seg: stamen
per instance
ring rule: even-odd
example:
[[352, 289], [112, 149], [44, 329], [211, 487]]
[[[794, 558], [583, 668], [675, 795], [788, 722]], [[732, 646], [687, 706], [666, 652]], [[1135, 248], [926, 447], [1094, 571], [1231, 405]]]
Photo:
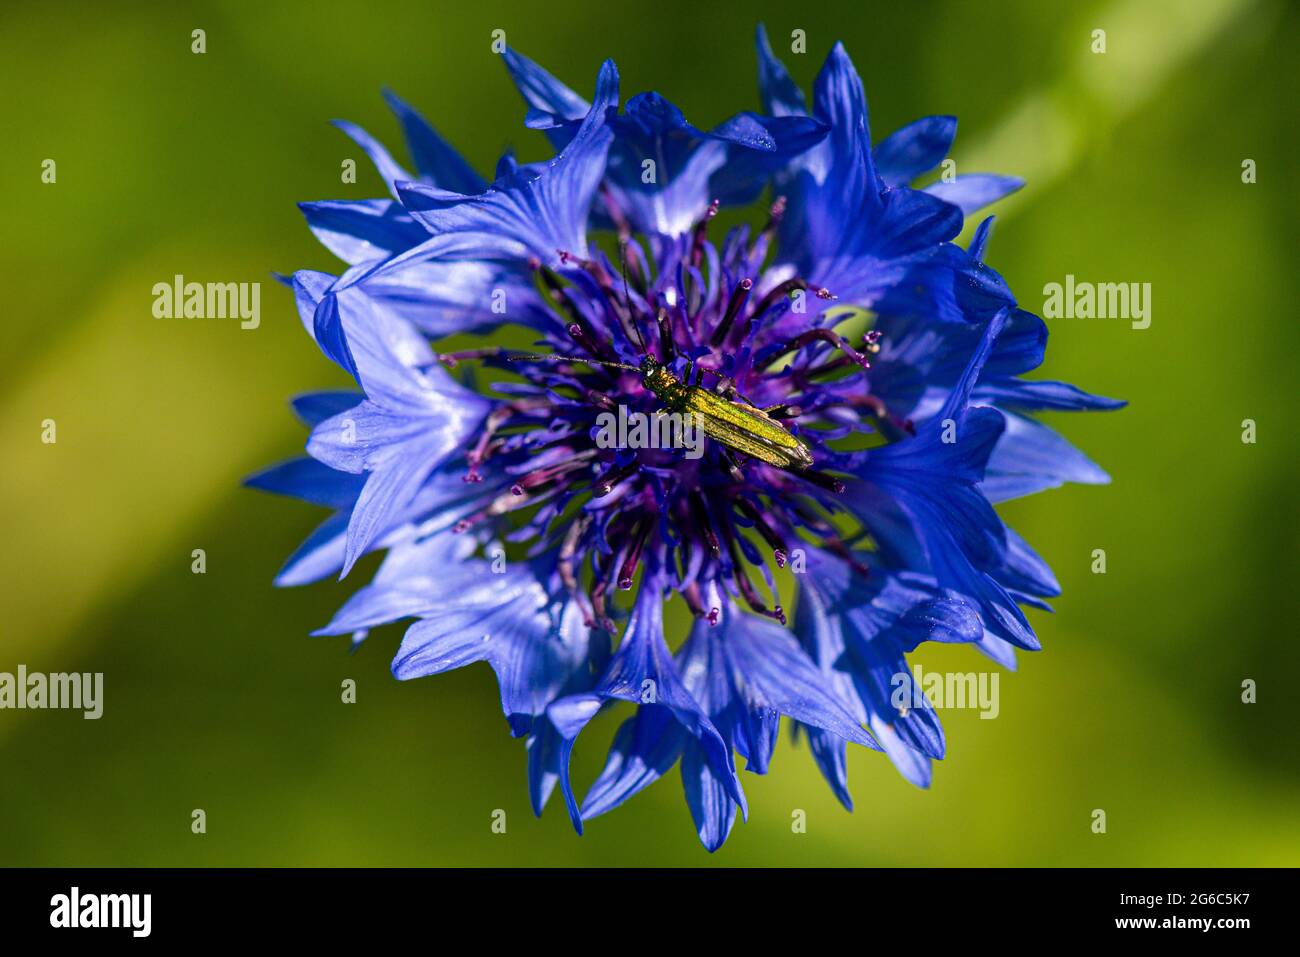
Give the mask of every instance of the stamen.
[[545, 484], [569, 472], [586, 467], [586, 461], [596, 455], [596, 449], [592, 448], [576, 452], [564, 461], [552, 466], [535, 469], [524, 475], [521, 479], [511, 486], [510, 492], [516, 496], [525, 495], [525, 490]]
[[615, 560], [611, 558], [602, 563], [602, 567], [598, 569], [599, 579], [594, 583], [590, 596], [594, 614], [601, 627], [612, 634], [615, 630], [615, 625], [606, 610], [606, 593], [610, 584], [608, 576], [610, 568], [615, 564]]
[[800, 350], [811, 343], [817, 341], [822, 341], [831, 344], [839, 349], [854, 362], [864, 369], [870, 368], [870, 363], [867, 357], [853, 349], [845, 338], [832, 330], [825, 328], [813, 328], [804, 332], [787, 342], [783, 348], [768, 360], [769, 366], [783, 355]]
[[574, 520], [567, 531], [559, 553], [557, 565], [561, 580], [578, 607], [586, 627], [591, 628], [594, 623], [593, 613], [589, 604], [580, 589], [574, 565], [578, 544], [583, 534], [590, 523], [590, 519], [581, 517]]
[[494, 435], [513, 415], [524, 414], [540, 409], [549, 409], [552, 404], [545, 399], [532, 399], [508, 403], [492, 411], [486, 419], [483, 430], [475, 446], [467, 455], [468, 471], [463, 480], [468, 483], [475, 483], [483, 481], [477, 468], [490, 456], [491, 442]]
[[674, 334], [670, 316], [667, 310], [661, 307], [658, 313], [657, 322], [663, 363], [671, 363], [676, 357]]
[[787, 622], [785, 614], [780, 604], [776, 604], [773, 609], [769, 610], [758, 594], [749, 578], [740, 558], [734, 536], [728, 526], [724, 525], [724, 534], [727, 539], [729, 552], [732, 560], [732, 579], [749, 607], [757, 613], [774, 619], [784, 626]]
[[690, 507], [695, 523], [695, 529], [707, 545], [712, 554], [716, 557], [720, 555], [720, 544], [709, 520], [707, 511], [702, 495], [697, 491], [692, 491], [689, 497]]
[[798, 477], [802, 478], [814, 485], [837, 494], [842, 494], [845, 489], [844, 482], [825, 473], [809, 470], [804, 470], [797, 473]]
[[654, 515], [648, 514], [641, 521], [626, 559], [619, 572], [618, 587], [622, 590], [628, 590], [632, 587], [635, 572], [640, 560], [640, 556], [650, 532], [654, 524]]
[[707, 234], [707, 228], [709, 221], [715, 217], [718, 211], [720, 202], [716, 197], [711, 202], [702, 219], [696, 224], [692, 241], [691, 264], [698, 267], [703, 259], [703, 248]]
[[[581, 311], [569, 296], [560, 276], [535, 257], [528, 260], [534, 274], [534, 284], [543, 299], [557, 315], [564, 314], [570, 317], [571, 321], [586, 333], [586, 322]], [[602, 358], [609, 358], [604, 353], [595, 353]]]
[[796, 289], [808, 289], [806, 281], [797, 277], [785, 281], [768, 291], [751, 312], [745, 324], [745, 330], [746, 336], [754, 322], [775, 305], [780, 300], [787, 297]]
[[600, 186], [600, 193], [605, 205], [606, 209], [614, 223], [621, 242], [625, 243], [632, 234], [632, 228], [621, 208], [615, 199], [607, 182], [603, 180]]
[[640, 467], [639, 463], [634, 461], [631, 465], [620, 467], [612, 467], [593, 481], [593, 495], [598, 498], [610, 494], [617, 485], [638, 472]]
[[594, 357], [604, 359], [606, 355], [589, 335], [582, 325], [575, 322], [566, 326], [566, 331], [576, 344], [590, 355]]
[[448, 369], [455, 369], [459, 361], [478, 360], [499, 356], [502, 351], [501, 346], [460, 351], [458, 352], [437, 354], [435, 358], [443, 363]]
[[723, 316], [714, 331], [710, 341], [712, 345], [716, 346], [723, 342], [729, 332], [735, 318], [740, 312], [748, 298], [754, 282], [749, 278], [742, 278], [734, 288]]
[[778, 227], [783, 218], [787, 208], [787, 199], [785, 195], [776, 196], [776, 198], [769, 208], [769, 218], [767, 223], [764, 227], [764, 232], [773, 231]]
[[774, 551], [774, 555], [778, 568], [783, 568], [787, 557], [786, 543], [783, 537], [773, 529], [765, 517], [744, 498], [739, 498], [735, 502], [737, 508], [752, 522], [762, 538]]

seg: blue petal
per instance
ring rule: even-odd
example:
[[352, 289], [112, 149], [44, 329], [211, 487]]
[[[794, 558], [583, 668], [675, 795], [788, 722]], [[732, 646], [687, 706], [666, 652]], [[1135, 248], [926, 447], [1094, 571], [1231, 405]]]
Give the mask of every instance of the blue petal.
[[1060, 435], [1048, 427], [1031, 419], [1008, 412], [1004, 414], [1006, 429], [989, 458], [987, 472], [981, 488], [991, 501], [998, 502], [1059, 486], [1067, 482], [1086, 484], [1109, 484], [1110, 478], [1107, 473]]
[[393, 675], [402, 680], [445, 672], [478, 661], [487, 661], [496, 673], [500, 686], [502, 707], [516, 735], [526, 733], [557, 695], [570, 688], [575, 679], [586, 671], [589, 636], [574, 602], [554, 597], [558, 589], [533, 565], [508, 565], [503, 574], [494, 574], [483, 561], [479, 573], [456, 580], [460, 587], [440, 597], [444, 600], [408, 629], [392, 665]]
[[1048, 410], [1057, 411], [1107, 411], [1119, 409], [1127, 405], [1126, 401], [1090, 394], [1070, 384], [1047, 380], [1031, 381], [1008, 377], [986, 378], [981, 380], [974, 393], [977, 400], [1004, 408], [1032, 411]]
[[321, 243], [342, 260], [350, 265], [392, 255], [423, 241], [427, 234], [395, 201], [375, 199], [352, 202], [346, 201], [303, 202], [299, 205], [313, 233]]
[[414, 178], [401, 165], [396, 162], [382, 144], [359, 126], [345, 120], [335, 120], [331, 123], [341, 130], [362, 148], [370, 158], [393, 197], [397, 199], [396, 183]]
[[[849, 630], [847, 645], [850, 655], [855, 661], [855, 683], [872, 716], [871, 727], [874, 732], [881, 722], [886, 720], [891, 731], [904, 746], [932, 758], [940, 759], [944, 756], [946, 744], [941, 724], [928, 698], [914, 689], [906, 660], [892, 643], [865, 641], [860, 634]], [[904, 695], [904, 708], [896, 708], [896, 695]], [[883, 738], [881, 744], [893, 760], [894, 756]], [[907, 683], [899, 683], [904, 676]]]
[[536, 816], [540, 816], [560, 777], [560, 755], [562, 740], [549, 720], [543, 715], [534, 720], [533, 729], [526, 739], [527, 748], [530, 803]]
[[412, 499], [435, 468], [461, 450], [481, 424], [491, 403], [455, 383], [433, 360], [425, 340], [406, 323], [353, 288], [337, 296], [329, 293], [322, 301], [316, 315], [329, 304], [339, 343], [344, 347], [358, 381], [369, 397], [355, 407], [318, 424], [306, 447], [311, 456], [340, 471], [370, 473], [351, 516], [343, 575]]
[[372, 582], [352, 595], [326, 626], [314, 631], [314, 635], [339, 635], [370, 629], [406, 618], [434, 615], [462, 589], [480, 582], [490, 571], [483, 561], [467, 561], [476, 546], [474, 540], [448, 532], [444, 532], [415, 543], [404, 543], [391, 549]]
[[479, 193], [486, 187], [486, 183], [452, 147], [445, 141], [421, 115], [392, 91], [385, 89], [383, 95], [390, 108], [400, 121], [413, 159], [420, 174], [432, 184], [466, 194]]
[[690, 735], [684, 726], [666, 708], [640, 707], [635, 715], [621, 725], [612, 745], [604, 768], [583, 799], [581, 813], [582, 819], [587, 820], [613, 809], [660, 778], [677, 762]]
[[364, 396], [352, 391], [323, 391], [301, 395], [292, 399], [292, 407], [299, 420], [309, 426], [313, 426], [356, 405]]
[[648, 567], [624, 637], [600, 679], [590, 692], [562, 698], [546, 712], [565, 740], [564, 773], [561, 783], [575, 828], [581, 831], [581, 815], [568, 778], [568, 757], [577, 736], [604, 703], [614, 700], [625, 700], [639, 703], [641, 708], [665, 708], [698, 741], [721, 778], [728, 780], [729, 793], [744, 808], [744, 796], [736, 776], [731, 751], [708, 716], [685, 687], [664, 641], [662, 619], [662, 597], [658, 583], [661, 575]]
[[[534, 109], [542, 110], [566, 119], [580, 119], [590, 111], [589, 103], [533, 61], [511, 48], [507, 48], [502, 54], [502, 58], [513, 80], [527, 104]], [[561, 148], [568, 143], [566, 139], [556, 147]]]
[[345, 285], [358, 284], [378, 272], [385, 272], [432, 257], [521, 260], [534, 256], [548, 263], [558, 264], [561, 250], [583, 257], [587, 254], [586, 227], [588, 212], [603, 171], [612, 135], [605, 121], [606, 110], [618, 101], [618, 74], [611, 60], [605, 62], [598, 77], [596, 101], [578, 132], [562, 153], [541, 172], [522, 172], [515, 179], [493, 185], [480, 195], [469, 197], [417, 183], [404, 183], [398, 193], [409, 213], [434, 236], [423, 243], [380, 265], [344, 275]]
[[[987, 626], [1004, 639], [1033, 651], [1040, 645], [1014, 599], [987, 573], [1003, 563], [1006, 530], [978, 488], [995, 445], [1002, 434], [1004, 416], [993, 409], [968, 409], [972, 389], [1009, 314], [1002, 312], [989, 324], [979, 347], [939, 413], [919, 427], [917, 436], [871, 451], [860, 474], [867, 484], [882, 490], [910, 520], [912, 532], [923, 547], [931, 570], [939, 583], [979, 602]], [[854, 479], [847, 504], [885, 545], [896, 532], [882, 527], [870, 490]], [[944, 432], [953, 427], [956, 441], [944, 442]]]
[[[434, 473], [408, 505], [395, 513], [387, 527], [377, 534], [370, 547], [375, 548], [394, 546], [420, 535], [430, 535], [449, 528], [467, 512], [489, 484], [471, 485], [463, 482], [463, 475], [442, 470]], [[347, 534], [353, 506], [350, 502], [347, 507], [321, 525], [288, 562], [274, 582], [281, 587], [306, 584], [339, 572], [345, 564]], [[498, 476], [499, 487], [504, 488], [506, 480]], [[350, 480], [360, 483], [360, 476], [352, 475]]]
[[759, 80], [760, 94], [764, 110], [773, 116], [804, 116], [807, 112], [803, 93], [791, 78], [783, 64], [773, 55], [764, 25], [760, 23], [757, 28], [756, 37], [759, 65]]
[[346, 531], [350, 512], [340, 512], [332, 516], [320, 525], [292, 554], [274, 580], [276, 587], [292, 587], [312, 583], [337, 572], [344, 560]]
[[359, 493], [363, 483], [358, 476], [330, 468], [311, 458], [300, 457], [269, 468], [246, 478], [243, 484], [252, 488], [302, 499], [311, 503], [337, 509], [351, 508]]
[[681, 775], [686, 799], [700, 839], [707, 850], [713, 852], [720, 848], [731, 832], [739, 805], [732, 798], [725, 780], [720, 780], [702, 749], [695, 742], [687, 743], [681, 762]]
[[848, 788], [847, 775], [847, 745], [843, 738], [815, 728], [808, 728], [806, 731], [810, 750], [815, 762], [837, 798], [848, 811], [853, 811], [853, 801]]
[[901, 774], [911, 783], [920, 788], [929, 788], [932, 779], [931, 758], [921, 751], [913, 748], [904, 743], [891, 724], [883, 718], [873, 717], [870, 726], [889, 757]]
[[987, 216], [978, 226], [968, 247], [968, 254], [976, 261], [983, 261], [988, 242], [992, 232], [992, 228], [995, 220], [995, 216]]
[[364, 285], [367, 294], [432, 337], [439, 338], [458, 333], [483, 333], [510, 321], [543, 331], [556, 325], [558, 320], [545, 307], [524, 265], [464, 260], [417, 262], [400, 269], [373, 277]]
[[917, 120], [891, 134], [875, 147], [874, 158], [877, 170], [885, 184], [892, 187], [908, 185], [913, 179], [937, 166], [947, 155], [956, 133], [957, 119], [952, 116], [928, 116]]
[[683, 673], [709, 677], [691, 688], [735, 749], [748, 760], [750, 770], [766, 774], [782, 714], [867, 747], [875, 744], [825, 682], [823, 676], [786, 628], [728, 606], [718, 627], [698, 619], [679, 655]]
[[1005, 586], [1030, 595], [1051, 597], [1061, 594], [1060, 587], [1050, 567], [1015, 531], [1007, 527], [1006, 534], [1007, 548], [1004, 566], [996, 575]]
[[969, 215], [1022, 188], [1025, 181], [1016, 177], [987, 174], [959, 174], [950, 181], [940, 180], [924, 188], [926, 192], [961, 209], [964, 215]]

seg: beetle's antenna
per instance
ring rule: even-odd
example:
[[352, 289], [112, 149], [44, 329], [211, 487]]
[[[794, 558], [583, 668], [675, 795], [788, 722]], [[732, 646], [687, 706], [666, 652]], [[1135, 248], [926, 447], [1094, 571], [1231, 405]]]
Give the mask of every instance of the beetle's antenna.
[[525, 354], [521, 355], [508, 356], [506, 361], [567, 361], [624, 369], [639, 373], [640, 369], [636, 366], [624, 363], [620, 363], [556, 354]]
[[637, 317], [631, 305], [627, 276], [627, 239], [621, 238], [619, 242], [621, 271], [626, 308], [641, 349], [642, 355], [648, 355], [648, 350]]

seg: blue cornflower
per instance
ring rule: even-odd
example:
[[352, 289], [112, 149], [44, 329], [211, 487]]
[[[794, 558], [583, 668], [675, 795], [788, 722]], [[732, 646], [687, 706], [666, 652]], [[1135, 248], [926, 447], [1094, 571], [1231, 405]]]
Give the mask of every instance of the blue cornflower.
[[[502, 156], [491, 182], [479, 176], [414, 109], [389, 93], [417, 171], [409, 174], [364, 130], [339, 124], [369, 155], [391, 191], [388, 198], [302, 204], [311, 230], [349, 267], [339, 275], [300, 270], [290, 280], [307, 331], [362, 391], [307, 394], [294, 407], [311, 431], [305, 456], [252, 477], [249, 484], [334, 510], [276, 578], [284, 586], [347, 573], [362, 554], [388, 551], [376, 575], [316, 634], [364, 636], [375, 626], [412, 618], [392, 668], [404, 680], [486, 660], [496, 672], [510, 732], [527, 740], [530, 798], [538, 814], [558, 784], [577, 830], [678, 766], [701, 841], [716, 850], [747, 806], [735, 755], [754, 773], [767, 772], [782, 715], [794, 720], [839, 799], [851, 807], [845, 771], [848, 743], [884, 751], [910, 781], [925, 787], [946, 743], [929, 702], [896, 708], [890, 692], [921, 642], [967, 643], [1004, 666], [1040, 645], [1022, 610], [1060, 593], [1049, 567], [998, 516], [990, 504], [1068, 482], [1108, 482], [1107, 474], [1028, 413], [1121, 406], [1062, 383], [1022, 379], [1043, 360], [1047, 330], [984, 261], [992, 219], [983, 220], [966, 250], [953, 243], [967, 215], [1022, 185], [1008, 176], [960, 176], [916, 190], [908, 184], [944, 161], [956, 130], [953, 117], [921, 118], [872, 146], [862, 83], [842, 47], [835, 46], [817, 78], [810, 108], [759, 30], [761, 114], [745, 112], [704, 131], [656, 92], [634, 96], [620, 110], [617, 69], [605, 62], [590, 102], [512, 49], [502, 57], [528, 105], [527, 126], [545, 131], [558, 155], [535, 165]], [[618, 407], [651, 413], [659, 404], [635, 370], [645, 354], [747, 408], [758, 408], [806, 446], [812, 462], [779, 467], [712, 440], [697, 458], [677, 448], [607, 448], [597, 440], [599, 415]], [[569, 779], [569, 757], [586, 724], [617, 700], [636, 706], [617, 733], [603, 770], [580, 801]], [[497, 346], [440, 354], [432, 343], [452, 333], [490, 333], [507, 322], [527, 327], [556, 360], [517, 362]], [[751, 203], [771, 187], [765, 225], [709, 234], [718, 206]], [[663, 605], [677, 596], [696, 619], [688, 635], [665, 635]], [[792, 620], [778, 601], [773, 570], [791, 565], [798, 595]], [[471, 387], [481, 366], [510, 371], [523, 380]], [[840, 333], [847, 319], [868, 325], [857, 342]]]

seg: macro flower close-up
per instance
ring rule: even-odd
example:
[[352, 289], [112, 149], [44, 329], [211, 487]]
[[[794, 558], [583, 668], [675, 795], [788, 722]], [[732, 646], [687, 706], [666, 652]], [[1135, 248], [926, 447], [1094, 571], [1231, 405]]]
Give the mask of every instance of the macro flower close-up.
[[[1296, 229], [1294, 82], [1300, 6], [1280, 0], [966, 0], [604, 4], [176, 0], [167, 4], [10, 4], [0, 10], [7, 370], [0, 405], [4, 612], [0, 660], [0, 917], [11, 939], [246, 944], [249, 929], [302, 946], [403, 943], [415, 913], [535, 944], [540, 922], [508, 918], [504, 886], [525, 888], [531, 915], [583, 914], [558, 940], [644, 938], [627, 911], [649, 900], [744, 906], [777, 895], [852, 914], [866, 900], [888, 940], [1092, 938], [1162, 929], [1235, 934], [1285, 924], [1290, 874], [1300, 862], [1300, 725], [1288, 691], [1300, 680], [1294, 589], [1297, 461], [1290, 428]], [[981, 894], [919, 894], [965, 869]]]
[[[958, 129], [954, 116], [925, 116], [885, 136], [873, 136], [862, 80], [842, 45], [832, 48], [806, 98], [759, 30], [757, 111], [743, 110], [706, 130], [654, 91], [623, 99], [614, 62], [601, 66], [590, 100], [512, 48], [500, 57], [526, 103], [526, 127], [544, 132], [556, 154], [548, 162], [520, 163], [507, 151], [491, 176], [480, 175], [404, 100], [385, 94], [405, 134], [412, 170], [360, 127], [338, 121], [391, 188], [386, 198], [301, 203], [309, 228], [343, 263], [337, 274], [303, 270], [286, 277], [306, 329], [326, 356], [355, 378], [359, 391], [303, 394], [293, 408], [310, 429], [305, 456], [252, 476], [249, 484], [334, 510], [277, 576], [282, 586], [347, 575], [366, 553], [385, 553], [378, 570], [317, 633], [364, 640], [372, 628], [408, 620], [392, 673], [409, 680], [484, 661], [495, 670], [510, 734], [524, 739], [531, 806], [539, 815], [557, 787], [577, 831], [676, 768], [701, 843], [716, 851], [746, 811], [745, 772], [767, 773], [783, 716], [848, 809], [847, 748], [880, 750], [908, 781], [925, 788], [948, 743], [926, 696], [898, 693], [911, 653], [924, 642], [960, 643], [1007, 669], [1040, 645], [1024, 607], [1043, 609], [1060, 590], [1050, 568], [993, 506], [1070, 482], [1104, 484], [1109, 475], [1032, 414], [1040, 411], [1111, 410], [1124, 403], [1030, 375], [1044, 359], [1048, 331], [989, 264], [993, 221], [983, 210], [1023, 185], [1014, 176], [964, 172], [912, 187], [943, 164]], [[601, 773], [584, 788], [570, 777], [570, 757], [588, 723], [620, 700], [633, 706], [616, 733]], [[528, 351], [506, 349], [494, 339], [507, 323], [528, 330]], [[694, 624], [678, 633], [665, 626], [665, 605], [688, 608]], [[649, 425], [610, 442], [604, 429], [618, 418]], [[722, 232], [718, 213], [735, 207], [755, 215]], [[965, 249], [954, 242], [969, 216], [980, 223]], [[478, 337], [471, 348], [439, 346], [454, 335]], [[780, 598], [781, 574], [793, 582], [793, 608]]]

